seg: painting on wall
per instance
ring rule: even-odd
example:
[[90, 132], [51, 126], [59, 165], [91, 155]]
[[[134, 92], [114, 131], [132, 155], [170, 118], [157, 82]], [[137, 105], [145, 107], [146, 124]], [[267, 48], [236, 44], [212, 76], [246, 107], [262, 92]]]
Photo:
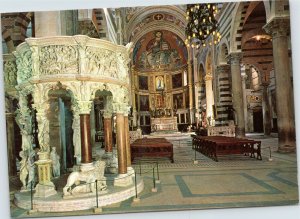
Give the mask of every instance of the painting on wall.
[[184, 107], [183, 104], [183, 93], [179, 93], [177, 94], [173, 94], [173, 105], [174, 109], [182, 109]]
[[173, 89], [182, 87], [182, 73], [177, 74], [173, 75], [172, 76], [172, 87]]
[[148, 90], [148, 77], [146, 76], [139, 76], [139, 89], [142, 90]]
[[147, 95], [142, 95], [138, 96], [140, 97], [140, 111], [149, 111], [149, 96]]

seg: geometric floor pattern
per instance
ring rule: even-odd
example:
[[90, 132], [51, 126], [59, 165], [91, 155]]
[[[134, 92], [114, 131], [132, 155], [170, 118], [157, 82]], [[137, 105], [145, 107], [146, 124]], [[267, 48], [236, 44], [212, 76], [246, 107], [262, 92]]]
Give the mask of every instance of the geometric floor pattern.
[[[133, 202], [132, 198], [125, 201], [108, 206], [102, 208], [102, 214], [159, 211], [198, 209], [252, 207], [270, 206], [293, 205], [298, 204], [299, 200], [297, 176], [297, 163], [296, 154], [280, 154], [276, 152], [276, 148], [277, 138], [272, 137], [266, 138], [259, 136], [252, 136], [249, 138], [259, 138], [262, 142], [262, 161], [245, 156], [225, 156], [220, 158], [218, 163], [197, 152], [195, 157], [199, 164], [194, 164], [195, 154], [191, 147], [191, 140], [187, 139], [180, 142], [173, 142], [174, 148], [174, 164], [166, 159], [145, 159], [136, 161], [133, 166], [137, 174], [141, 174], [143, 178], [145, 186], [144, 190], [139, 194], [140, 202]], [[77, 215], [86, 215], [93, 214], [92, 210], [87, 210], [68, 213], [37, 213], [29, 217]], [[12, 205], [11, 217], [28, 217], [25, 211]], [[157, 188], [157, 192], [152, 192], [153, 187]], [[154, 183], [159, 177], [160, 183]], [[268, 161], [271, 153], [272, 161]]]

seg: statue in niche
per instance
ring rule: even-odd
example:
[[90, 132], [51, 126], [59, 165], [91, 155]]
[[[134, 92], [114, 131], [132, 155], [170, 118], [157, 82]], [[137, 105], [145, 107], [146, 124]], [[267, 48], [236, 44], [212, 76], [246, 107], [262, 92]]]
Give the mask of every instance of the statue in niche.
[[28, 169], [27, 162], [28, 158], [26, 152], [24, 151], [20, 151], [19, 156], [21, 157], [20, 166], [20, 180], [22, 184], [22, 186], [21, 190], [25, 190], [27, 189], [27, 185]]
[[79, 115], [74, 115], [73, 120], [72, 126], [73, 132], [73, 136], [74, 152], [74, 156], [76, 159], [76, 163], [77, 165], [81, 163], [81, 146], [80, 129], [80, 120]]
[[34, 188], [36, 180], [36, 172], [35, 159], [36, 155], [35, 150], [31, 150], [29, 153], [27, 161], [28, 175], [27, 189], [31, 189], [31, 185], [33, 189]]
[[43, 118], [39, 121], [42, 121], [38, 124], [41, 124], [38, 131], [38, 138], [40, 142], [41, 152], [47, 152], [49, 149], [49, 145], [48, 147], [49, 141], [49, 120], [47, 118]]
[[157, 76], [156, 79], [156, 90], [163, 90], [164, 88], [164, 78], [161, 76]]
[[50, 154], [50, 158], [52, 161], [52, 173], [54, 178], [56, 178], [60, 176], [60, 156], [58, 155], [56, 151], [56, 147], [52, 147], [51, 153]]

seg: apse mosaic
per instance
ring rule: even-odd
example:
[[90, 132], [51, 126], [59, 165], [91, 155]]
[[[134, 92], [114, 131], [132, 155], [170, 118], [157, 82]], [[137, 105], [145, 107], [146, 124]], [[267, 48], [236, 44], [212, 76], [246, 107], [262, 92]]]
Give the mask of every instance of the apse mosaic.
[[157, 30], [148, 33], [144, 36], [137, 42], [135, 47], [133, 51], [133, 60], [136, 67], [140, 69], [144, 69], [169, 68], [174, 68], [182, 66], [186, 64], [187, 56], [187, 51], [184, 43], [178, 36], [173, 33], [169, 31], [163, 30]]

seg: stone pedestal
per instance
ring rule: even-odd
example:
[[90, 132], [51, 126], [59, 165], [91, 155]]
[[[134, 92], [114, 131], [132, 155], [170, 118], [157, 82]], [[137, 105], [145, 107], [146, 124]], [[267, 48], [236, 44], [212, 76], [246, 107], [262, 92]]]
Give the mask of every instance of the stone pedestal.
[[133, 177], [131, 176], [135, 176], [129, 173], [125, 173], [127, 174], [119, 174], [118, 177], [117, 176], [114, 180], [114, 186], [122, 187], [126, 187], [132, 185], [133, 183]]
[[36, 186], [35, 188], [36, 192], [35, 191], [34, 197], [41, 198], [46, 198], [50, 196], [54, 195], [58, 192], [55, 190], [55, 186], [51, 180], [51, 168], [52, 162], [49, 158], [49, 153], [45, 152], [40, 152], [39, 155], [39, 160], [36, 162], [34, 163], [37, 165], [38, 173], [38, 178], [39, 182]]

